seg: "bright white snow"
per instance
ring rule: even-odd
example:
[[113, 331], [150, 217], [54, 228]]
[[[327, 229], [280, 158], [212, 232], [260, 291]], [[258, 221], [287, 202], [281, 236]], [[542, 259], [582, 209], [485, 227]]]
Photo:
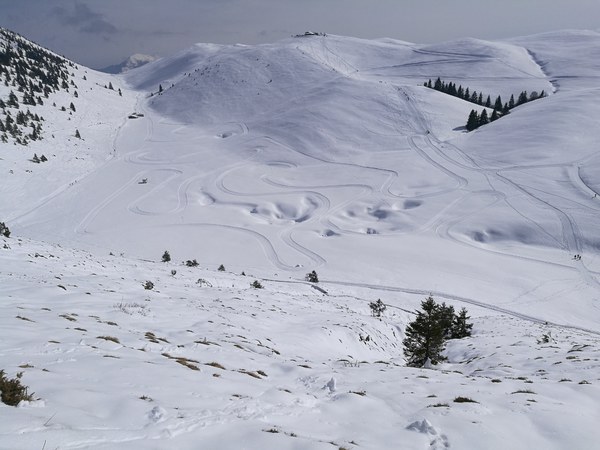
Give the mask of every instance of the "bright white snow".
[[[77, 69], [80, 97], [73, 117], [48, 113], [45, 139], [26, 149], [0, 143], [0, 221], [6, 222], [14, 235], [1, 241], [0, 368], [12, 376], [19, 371], [39, 400], [16, 409], [0, 404], [0, 444], [13, 448], [143, 448], [470, 448], [474, 449], [593, 448], [598, 444], [600, 248], [596, 230], [600, 208], [600, 131], [596, 125], [599, 33], [566, 31], [496, 43], [469, 39], [424, 46], [391, 40], [368, 41], [336, 36], [311, 36], [258, 46], [218, 46], [201, 44], [118, 77]], [[427, 294], [458, 307], [467, 306], [475, 322], [474, 337], [448, 343], [448, 362], [430, 370], [405, 368], [401, 340], [414, 311]], [[463, 128], [474, 105], [421, 86], [437, 76], [494, 97], [543, 90], [551, 95], [516, 108], [507, 117], [467, 134]], [[368, 303], [380, 297], [389, 307], [381, 321], [370, 316]], [[55, 154], [47, 163], [35, 165], [26, 160], [35, 152]], [[314, 268], [320, 276], [319, 291], [302, 280]], [[123, 97], [102, 87], [109, 82], [123, 90]], [[159, 263], [163, 250], [169, 250], [173, 262]], [[84, 141], [69, 139], [77, 126]], [[256, 278], [266, 287], [262, 290], [249, 287]], [[180, 264], [197, 258], [199, 269]], [[141, 287], [147, 279], [156, 285], [152, 291]], [[56, 104], [72, 101], [57, 94]], [[454, 403], [458, 396], [477, 402]]]

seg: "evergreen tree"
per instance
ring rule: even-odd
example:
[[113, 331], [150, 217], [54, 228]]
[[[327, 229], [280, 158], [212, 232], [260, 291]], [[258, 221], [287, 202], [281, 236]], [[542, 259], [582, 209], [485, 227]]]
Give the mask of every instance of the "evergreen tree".
[[488, 112], [484, 109], [481, 114], [479, 118], [479, 126], [485, 125], [485, 124], [489, 123], [489, 119], [487, 113]]
[[499, 117], [497, 112], [496, 109], [494, 109], [490, 117], [490, 122], [492, 122], [498, 119]]
[[81, 139], [81, 136], [79, 130], [77, 129], [75, 133], [75, 137], [79, 139]]
[[457, 316], [456, 314], [453, 319], [451, 332], [450, 339], [459, 339], [470, 336], [472, 331], [473, 324], [467, 321], [471, 318], [467, 314], [467, 310], [464, 308], [462, 308]]
[[163, 89], [162, 84], [159, 84], [159, 91], [157, 92], [162, 93], [163, 91]]
[[114, 90], [114, 88], [111, 81], [110, 83], [109, 81], [108, 89], [113, 90]]
[[381, 317], [381, 315], [387, 308], [385, 304], [379, 299], [375, 302], [370, 302], [369, 304], [373, 317], [377, 317], [377, 318]]
[[510, 109], [514, 108], [515, 104], [514, 95], [511, 94], [511, 95], [510, 99], [508, 103], [509, 109]]
[[9, 238], [11, 233], [8, 227], [9, 226], [6, 226], [4, 222], [0, 222], [0, 235], [2, 235], [7, 238]]
[[443, 329], [443, 335], [445, 340], [451, 337], [453, 324], [455, 316], [454, 312], [454, 308], [452, 306], [448, 306], [443, 302], [439, 307], [439, 322]]
[[7, 105], [11, 107], [17, 108], [19, 107], [17, 95], [11, 90], [8, 98]]
[[471, 110], [468, 119], [466, 126], [467, 131], [471, 131], [475, 129], [479, 126], [479, 118], [478, 114], [475, 110]]
[[171, 261], [171, 257], [169, 252], [166, 249], [162, 256], [162, 262], [167, 262]]
[[314, 283], [318, 283], [319, 281], [318, 276], [315, 270], [312, 271], [306, 274], [305, 279], [306, 281]]
[[438, 77], [435, 82], [434, 85], [434, 89], [440, 91], [442, 90], [442, 83], [440, 78]]
[[70, 108], [74, 113], [76, 110], [76, 109], [73, 103], [71, 101], [69, 108], [70, 106]]
[[501, 96], [499, 95], [496, 100], [494, 104], [494, 109], [498, 110], [496, 111], [501, 111], [503, 108], [502, 99], [501, 101]]
[[407, 365], [414, 367], [421, 367], [427, 363], [436, 364], [446, 359], [442, 354], [444, 347], [444, 328], [442, 320], [443, 316], [440, 305], [438, 305], [431, 296], [421, 303], [421, 307], [422, 311], [419, 311], [415, 320], [408, 324], [405, 333], [406, 337], [403, 341], [404, 349], [404, 354], [407, 359]]
[[484, 106], [490, 108], [491, 106], [491, 99], [489, 95], [488, 95], [485, 103]]

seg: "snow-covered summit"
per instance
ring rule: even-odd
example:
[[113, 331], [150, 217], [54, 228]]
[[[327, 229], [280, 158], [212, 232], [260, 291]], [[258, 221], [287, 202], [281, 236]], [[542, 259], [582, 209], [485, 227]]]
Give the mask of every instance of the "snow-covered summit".
[[132, 55], [120, 63], [113, 65], [100, 69], [101, 72], [116, 74], [124, 73], [154, 61], [158, 58], [154, 56], [136, 53]]

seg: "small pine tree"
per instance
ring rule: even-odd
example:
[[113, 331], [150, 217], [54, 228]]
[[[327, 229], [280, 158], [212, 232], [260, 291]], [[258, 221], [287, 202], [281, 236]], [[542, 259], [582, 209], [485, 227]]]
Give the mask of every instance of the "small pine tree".
[[500, 94], [496, 99], [495, 103], [494, 104], [494, 109], [500, 111], [503, 109], [503, 105], [502, 100]]
[[82, 139], [80, 133], [78, 129], [77, 129], [75, 133], [75, 137], [79, 139]]
[[490, 106], [491, 108], [491, 99], [489, 95], [488, 95], [486, 100], [484, 106], [489, 108]]
[[467, 131], [471, 131], [475, 129], [479, 126], [479, 116], [477, 112], [475, 110], [471, 110], [468, 119], [466, 126]]
[[9, 238], [11, 233], [8, 227], [4, 222], [0, 222], [0, 235], [5, 236], [3, 237]]
[[488, 112], [484, 109], [481, 114], [479, 118], [479, 124], [477, 125], [481, 126], [489, 123], [489, 119], [487, 113]]
[[463, 307], [458, 314], [454, 316], [452, 324], [450, 339], [461, 339], [465, 337], [471, 336], [473, 324], [467, 321], [471, 318], [467, 314], [467, 310]]
[[69, 107], [74, 113], [76, 110], [75, 105], [71, 102], [69, 106]]
[[169, 262], [171, 261], [171, 257], [169, 252], [166, 249], [162, 256], [162, 262]]
[[307, 281], [313, 283], [318, 283], [319, 281], [318, 276], [315, 270], [313, 270], [313, 271], [306, 274], [305, 279]]
[[379, 299], [375, 302], [370, 302], [369, 304], [373, 317], [381, 317], [381, 315], [387, 308], [385, 304]]
[[40, 163], [40, 160], [36, 153], [34, 153], [34, 155], [31, 161], [35, 163]]
[[250, 284], [250, 286], [256, 289], [262, 289], [263, 287], [261, 283], [257, 280], [254, 281], [254, 282]]
[[223, 264], [221, 264], [218, 268], [217, 270], [222, 272], [226, 270]]
[[157, 92], [162, 93], [163, 91], [163, 89], [162, 84], [159, 84], [159, 91]]
[[443, 316], [440, 305], [438, 305], [431, 296], [421, 303], [422, 311], [417, 312], [417, 318], [407, 326], [403, 342], [404, 348], [404, 354], [407, 359], [407, 365], [414, 367], [421, 367], [427, 363], [436, 364], [446, 359], [442, 354], [445, 344], [444, 333]]
[[111, 81], [110, 83], [109, 81], [108, 89], [113, 90], [114, 90], [114, 88]]
[[119, 96], [122, 96], [122, 92], [120, 88], [119, 87], [118, 92]]
[[42, 162], [44, 162], [48, 161], [47, 156], [46, 158], [44, 154], [42, 154], [40, 158], [41, 163]]

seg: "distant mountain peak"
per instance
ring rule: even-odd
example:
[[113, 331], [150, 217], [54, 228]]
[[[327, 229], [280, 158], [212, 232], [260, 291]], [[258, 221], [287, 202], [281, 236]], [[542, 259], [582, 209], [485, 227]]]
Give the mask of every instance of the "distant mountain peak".
[[154, 61], [158, 58], [157, 57], [138, 53], [132, 55], [125, 60], [118, 64], [105, 67], [106, 68], [98, 69], [102, 72], [108, 73], [115, 74], [123, 73], [141, 66]]

